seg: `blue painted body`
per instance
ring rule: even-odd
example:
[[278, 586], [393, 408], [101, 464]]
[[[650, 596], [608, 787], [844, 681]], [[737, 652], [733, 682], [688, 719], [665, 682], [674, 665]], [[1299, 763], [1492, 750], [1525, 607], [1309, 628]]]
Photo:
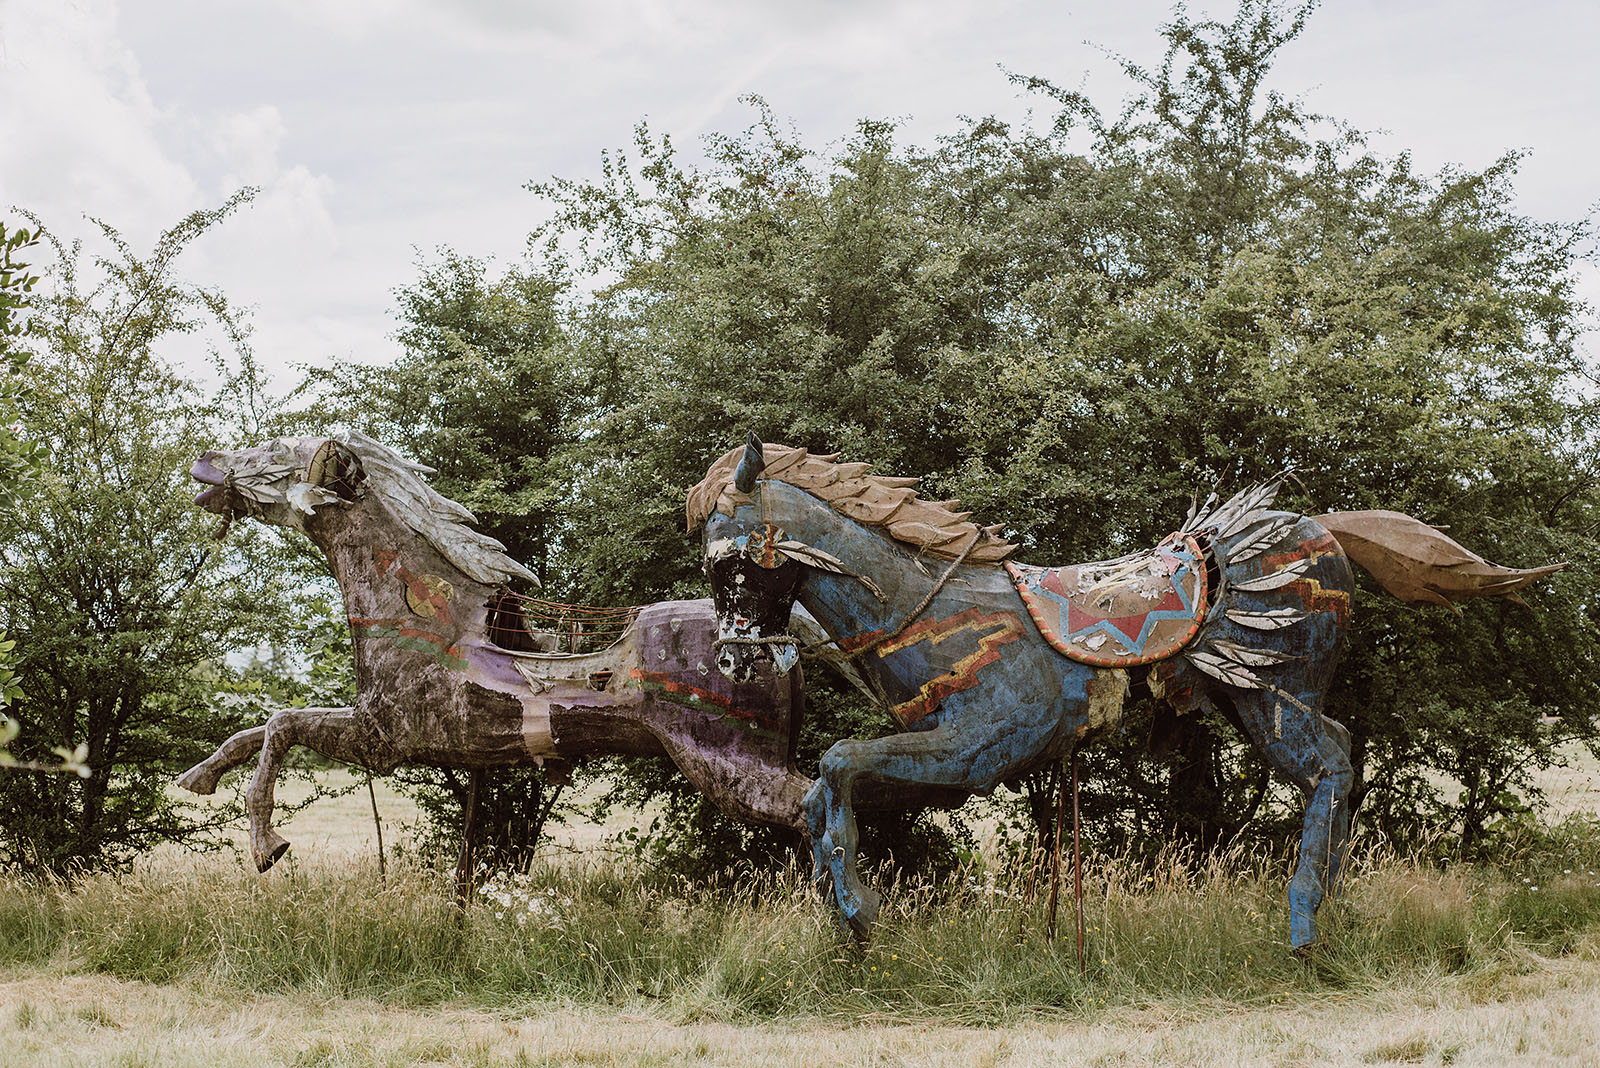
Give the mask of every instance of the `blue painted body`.
[[[891, 638], [857, 658], [856, 666], [900, 717], [907, 730], [873, 740], [841, 740], [827, 751], [805, 805], [819, 887], [832, 889], [845, 921], [864, 938], [877, 914], [877, 895], [858, 878], [852, 792], [862, 780], [889, 786], [920, 784], [983, 792], [1071, 752], [1106, 716], [1092, 716], [1091, 696], [1110, 673], [1061, 654], [1043, 638], [1001, 564], [959, 564], [923, 611], [908, 619], [952, 564], [851, 519], [810, 493], [777, 479], [755, 479], [758, 470], [739, 475], [749, 502], [712, 515], [705, 527], [708, 567], [723, 635], [761, 633], [762, 620], [786, 620], [791, 599], [798, 599], [844, 650], [858, 650], [886, 633]], [[1316, 521], [1273, 512], [1290, 530], [1277, 550], [1229, 565], [1229, 552], [1248, 532], [1224, 539], [1211, 530], [1201, 535], [1216, 564], [1213, 601], [1191, 646], [1217, 637], [1286, 658], [1259, 671], [1272, 690], [1225, 684], [1180, 656], [1129, 670], [1144, 674], [1180, 713], [1211, 703], [1230, 707], [1267, 760], [1308, 796], [1299, 864], [1290, 886], [1291, 944], [1300, 949], [1315, 940], [1314, 913], [1336, 872], [1348, 824], [1345, 806], [1352, 779], [1347, 734], [1320, 714], [1348, 623], [1352, 578], [1347, 560], [1335, 540]], [[752, 533], [777, 529], [791, 540], [823, 551], [844, 567], [834, 571], [790, 560], [755, 560], [745, 549]], [[1307, 613], [1297, 624], [1269, 632], [1240, 625], [1227, 612], [1264, 612], [1290, 607]], [[738, 678], [771, 648], [753, 643], [724, 646], [718, 667]], [[1297, 581], [1259, 593], [1235, 587], [1309, 556]]]

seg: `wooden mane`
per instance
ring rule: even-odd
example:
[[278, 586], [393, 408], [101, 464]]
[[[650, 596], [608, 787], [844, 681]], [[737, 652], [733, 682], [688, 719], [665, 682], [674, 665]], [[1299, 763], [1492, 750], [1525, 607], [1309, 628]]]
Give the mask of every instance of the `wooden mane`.
[[406, 459], [385, 445], [354, 430], [336, 439], [359, 460], [368, 480], [380, 498], [399, 519], [433, 546], [444, 558], [471, 579], [493, 587], [517, 576], [539, 586], [539, 580], [531, 571], [507, 555], [501, 542], [472, 528], [477, 519], [467, 507], [438, 493], [421, 477], [433, 469]]
[[[999, 562], [1017, 548], [997, 535], [1002, 525], [983, 528], [967, 520], [971, 512], [957, 511], [958, 501], [925, 501], [916, 494], [919, 478], [870, 475], [871, 463], [836, 463], [837, 454], [812, 456], [804, 447], [764, 444], [765, 478], [778, 479], [819, 498], [846, 517], [885, 531], [896, 540], [937, 555], [955, 558], [975, 539], [987, 534], [966, 557], [972, 562]], [[734, 473], [744, 452], [742, 445], [724, 454], [710, 466], [705, 477], [689, 491], [686, 503], [687, 528], [691, 531], [704, 524], [715, 511], [731, 516], [737, 506], [751, 501], [734, 487]]]

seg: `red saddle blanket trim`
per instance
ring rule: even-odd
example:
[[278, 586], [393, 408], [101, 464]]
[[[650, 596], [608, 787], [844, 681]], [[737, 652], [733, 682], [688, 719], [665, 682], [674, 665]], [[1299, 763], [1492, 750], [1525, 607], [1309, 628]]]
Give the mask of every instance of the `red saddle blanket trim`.
[[1191, 535], [1176, 532], [1151, 549], [1117, 559], [1058, 568], [1039, 568], [1007, 561], [1005, 565], [1034, 623], [1053, 647], [1071, 659], [1101, 667], [1128, 667], [1152, 663], [1175, 655], [1194, 637], [1207, 610], [1209, 592], [1203, 550]]

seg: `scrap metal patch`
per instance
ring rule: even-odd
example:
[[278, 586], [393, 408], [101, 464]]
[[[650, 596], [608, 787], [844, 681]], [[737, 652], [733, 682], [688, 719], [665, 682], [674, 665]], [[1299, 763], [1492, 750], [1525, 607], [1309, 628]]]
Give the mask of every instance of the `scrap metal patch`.
[[1194, 538], [1182, 532], [1170, 536], [1154, 548], [1112, 560], [1051, 569], [1006, 562], [1006, 567], [1035, 624], [1054, 648], [1074, 660], [1100, 667], [1127, 667], [1152, 663], [1174, 655], [1196, 635], [1207, 608], [1208, 586], [1202, 550]]

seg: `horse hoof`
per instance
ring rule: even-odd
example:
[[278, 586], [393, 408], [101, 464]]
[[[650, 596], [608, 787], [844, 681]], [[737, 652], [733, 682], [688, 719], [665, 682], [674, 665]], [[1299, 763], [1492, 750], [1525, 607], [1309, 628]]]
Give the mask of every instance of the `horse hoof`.
[[880, 896], [871, 888], [863, 886], [860, 890], [854, 907], [848, 907], [842, 910], [846, 922], [856, 940], [863, 943], [869, 941], [871, 929], [879, 915], [880, 907]]
[[270, 869], [284, 854], [289, 849], [290, 843], [276, 834], [271, 834], [265, 849], [255, 850], [255, 861], [259, 872], [264, 873]]
[[207, 773], [206, 765], [202, 763], [191, 768], [176, 780], [176, 785], [185, 790], [198, 795], [206, 796], [214, 793], [218, 784], [219, 776]]
[[847, 914], [842, 916], [845, 925], [852, 937], [857, 943], [866, 944], [870, 942], [872, 920], [858, 912], [854, 914]]

